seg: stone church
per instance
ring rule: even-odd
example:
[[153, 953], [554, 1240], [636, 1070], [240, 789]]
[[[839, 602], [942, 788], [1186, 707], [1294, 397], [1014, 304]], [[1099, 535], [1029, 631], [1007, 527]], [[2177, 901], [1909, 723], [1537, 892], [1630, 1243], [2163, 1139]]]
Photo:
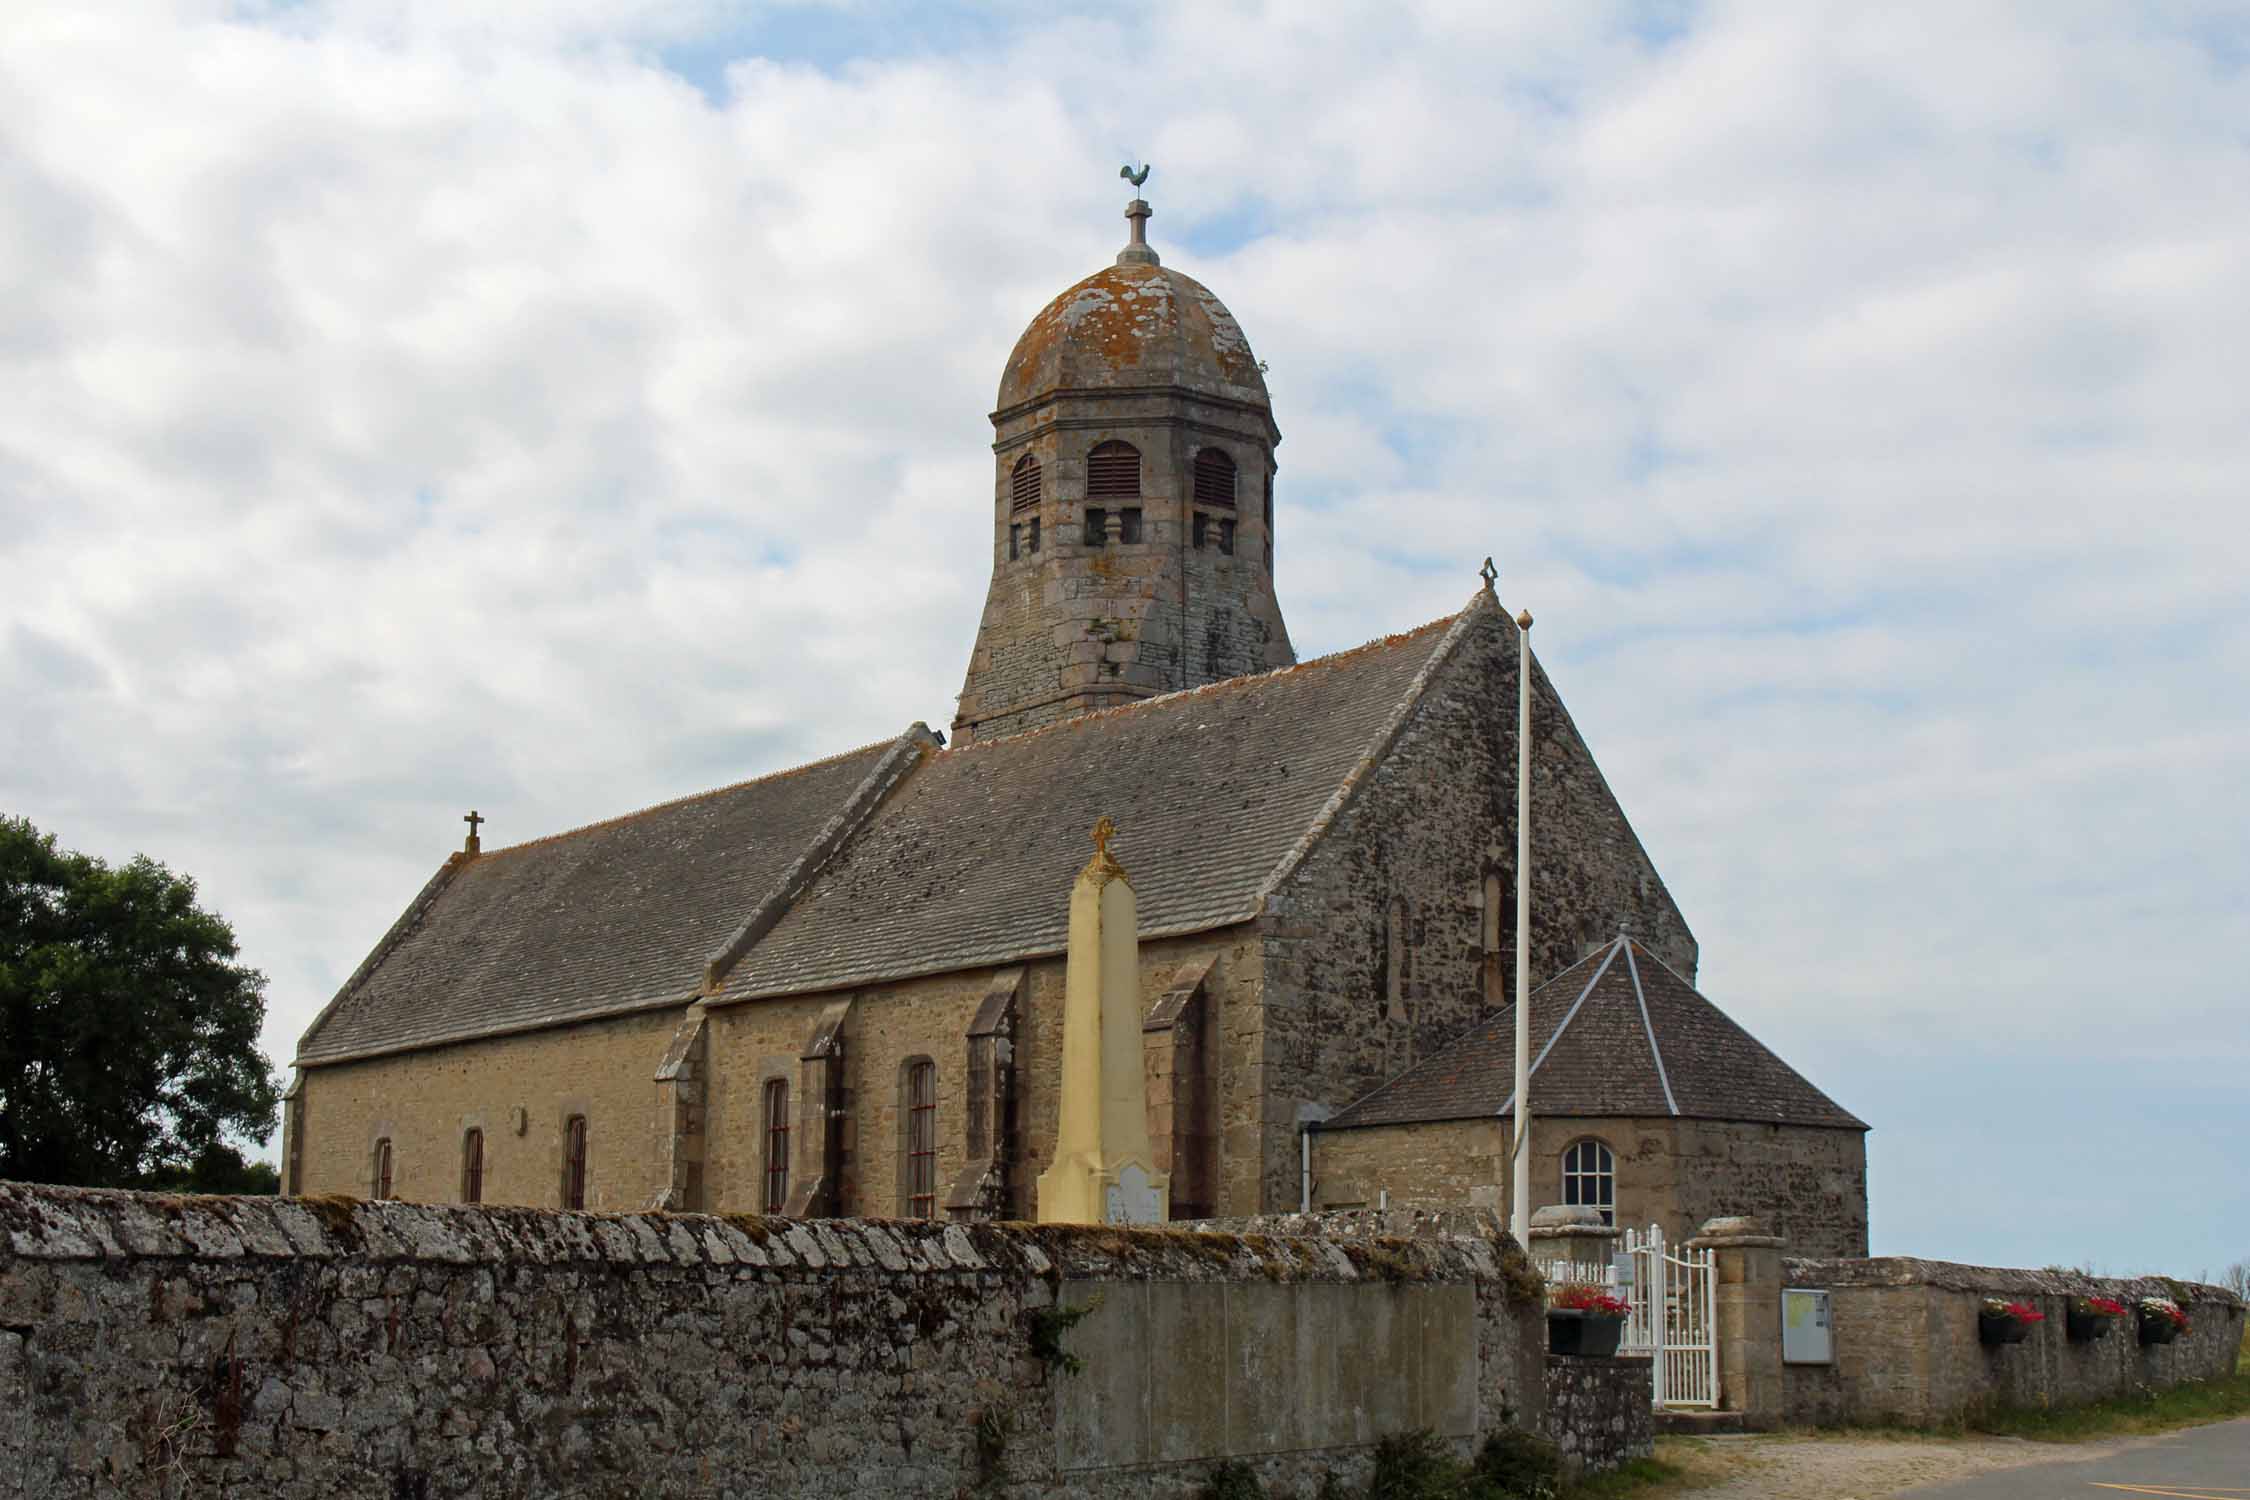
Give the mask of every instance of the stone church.
[[1632, 1220], [1757, 1211], [1802, 1243], [1865, 1252], [1864, 1128], [1693, 992], [1697, 944], [1535, 657], [1532, 922], [1514, 928], [1517, 674], [1530, 654], [1487, 583], [1455, 614], [1329, 657], [1297, 662], [1277, 599], [1276, 417], [1243, 329], [1208, 288], [1160, 262], [1135, 199], [1126, 248], [1037, 313], [1006, 363], [994, 412], [993, 577], [948, 743], [923, 725], [814, 763], [487, 853], [475, 834], [441, 866], [302, 1037], [284, 1113], [286, 1189], [421, 1200], [819, 1215], [1024, 1217], [1055, 1140], [1067, 897], [1101, 817], [1138, 894], [1149, 1129], [1177, 1218], [1293, 1210], [1304, 1203], [1507, 1201], [1507, 993], [1518, 945], [1526, 944], [1545, 1050], [1535, 1079], [1534, 1202], [1580, 1201]]

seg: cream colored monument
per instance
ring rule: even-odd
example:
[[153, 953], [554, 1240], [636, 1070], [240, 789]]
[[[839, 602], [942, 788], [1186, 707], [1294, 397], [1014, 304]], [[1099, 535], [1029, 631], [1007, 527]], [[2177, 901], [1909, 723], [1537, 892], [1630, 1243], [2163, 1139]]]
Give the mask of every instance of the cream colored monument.
[[1147, 1126], [1142, 1051], [1136, 896], [1126, 873], [1107, 850], [1115, 826], [1104, 816], [1092, 831], [1097, 853], [1075, 880], [1071, 896], [1057, 1142], [1053, 1162], [1037, 1181], [1037, 1216], [1041, 1222], [1142, 1224], [1163, 1222], [1168, 1216], [1169, 1175], [1155, 1171]]

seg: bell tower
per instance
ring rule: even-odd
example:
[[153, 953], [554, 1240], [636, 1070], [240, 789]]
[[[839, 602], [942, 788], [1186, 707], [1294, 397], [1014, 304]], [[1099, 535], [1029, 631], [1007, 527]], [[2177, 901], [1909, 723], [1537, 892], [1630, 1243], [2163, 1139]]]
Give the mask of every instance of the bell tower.
[[995, 412], [994, 571], [953, 728], [955, 744], [1002, 736], [1139, 699], [1288, 665], [1295, 659], [1274, 593], [1274, 450], [1280, 440], [1260, 367], [1232, 313], [1203, 285], [1163, 265], [1145, 236], [1150, 206], [1136, 197], [1125, 210], [1131, 237], [1114, 262], [1063, 292], [1030, 322], [1004, 369]]

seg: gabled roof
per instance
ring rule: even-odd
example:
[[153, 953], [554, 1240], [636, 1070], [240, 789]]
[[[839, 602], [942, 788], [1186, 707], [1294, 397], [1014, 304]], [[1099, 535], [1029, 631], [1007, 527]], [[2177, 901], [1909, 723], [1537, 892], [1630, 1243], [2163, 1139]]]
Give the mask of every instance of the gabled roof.
[[[1531, 1095], [1534, 1115], [1590, 1117], [1674, 1117], [1863, 1129], [1868, 1127], [1807, 1081], [1633, 939], [1622, 936], [1533, 990]], [[1515, 1007], [1510, 1005], [1489, 1014], [1435, 1053], [1352, 1104], [1320, 1127], [1328, 1129], [1512, 1115]]]
[[687, 1003], [701, 994], [733, 999], [833, 988], [1005, 962], [1066, 948], [1069, 892], [1098, 817], [1114, 819], [1119, 860], [1162, 871], [1139, 908], [1144, 938], [1199, 931], [1247, 920], [1331, 823], [1410, 715], [1432, 673], [1493, 600], [1482, 592], [1458, 615], [1336, 655], [940, 753], [919, 724], [898, 740], [486, 855], [451, 858], [306, 1032], [295, 1060], [307, 1066]]
[[306, 1032], [298, 1047], [299, 1064], [323, 1063], [661, 1006], [683, 1005], [696, 994], [709, 965], [775, 897], [810, 852], [848, 831], [837, 822], [855, 807], [863, 818], [881, 792], [881, 774], [922, 753], [912, 730], [903, 738], [516, 846], [450, 860]]
[[1410, 714], [1431, 674], [1492, 600], [1481, 592], [1461, 614], [1359, 648], [1264, 674], [1233, 679], [946, 752], [931, 759], [829, 866], [731, 976], [722, 994], [727, 1000], [829, 989], [1017, 960], [1066, 948], [1069, 888], [1091, 853], [1089, 831], [1105, 815], [1118, 828], [1112, 849], [1125, 870], [1157, 873], [1138, 894], [1142, 938], [1194, 932], [1248, 920], [1344, 805]]

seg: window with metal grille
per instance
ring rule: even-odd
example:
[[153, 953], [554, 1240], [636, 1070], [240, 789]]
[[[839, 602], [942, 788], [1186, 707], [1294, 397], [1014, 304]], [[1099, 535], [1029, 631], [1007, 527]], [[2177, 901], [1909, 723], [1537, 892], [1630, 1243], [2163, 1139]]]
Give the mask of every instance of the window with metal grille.
[[1126, 544], [1136, 544], [1142, 540], [1142, 508], [1130, 507], [1119, 510], [1119, 542]]
[[1120, 499], [1138, 499], [1141, 495], [1141, 457], [1137, 449], [1125, 442], [1112, 440], [1097, 445], [1088, 455], [1087, 496], [1089, 500]]
[[372, 1197], [379, 1200], [391, 1198], [392, 1194], [392, 1178], [393, 1156], [391, 1140], [386, 1137], [378, 1140], [375, 1144], [372, 1179]]
[[1107, 509], [1089, 506], [1084, 513], [1084, 542], [1086, 546], [1097, 547], [1105, 546], [1107, 542]]
[[1194, 501], [1199, 504], [1233, 508], [1236, 503], [1236, 466], [1232, 458], [1221, 449], [1207, 447], [1198, 452], [1193, 462], [1193, 481]]
[[1036, 508], [1041, 498], [1041, 466], [1033, 456], [1025, 453], [1011, 469], [1011, 512], [1020, 512]]
[[790, 1128], [788, 1110], [788, 1082], [778, 1078], [767, 1081], [764, 1090], [766, 1152], [764, 1212], [775, 1215], [784, 1212], [788, 1190]]
[[481, 1202], [482, 1192], [484, 1141], [483, 1132], [478, 1128], [470, 1128], [464, 1133], [461, 1200], [465, 1203], [474, 1204]]
[[936, 1111], [934, 1062], [920, 1061], [909, 1065], [907, 1083], [907, 1138], [906, 1207], [909, 1218], [936, 1218]]
[[1600, 1140], [1589, 1138], [1572, 1143], [1563, 1154], [1562, 1186], [1564, 1205], [1593, 1207], [1600, 1210], [1604, 1224], [1614, 1224], [1615, 1167], [1612, 1152]]
[[587, 1168], [587, 1121], [584, 1115], [572, 1115], [566, 1123], [563, 1193], [563, 1207], [576, 1210], [585, 1208]]

